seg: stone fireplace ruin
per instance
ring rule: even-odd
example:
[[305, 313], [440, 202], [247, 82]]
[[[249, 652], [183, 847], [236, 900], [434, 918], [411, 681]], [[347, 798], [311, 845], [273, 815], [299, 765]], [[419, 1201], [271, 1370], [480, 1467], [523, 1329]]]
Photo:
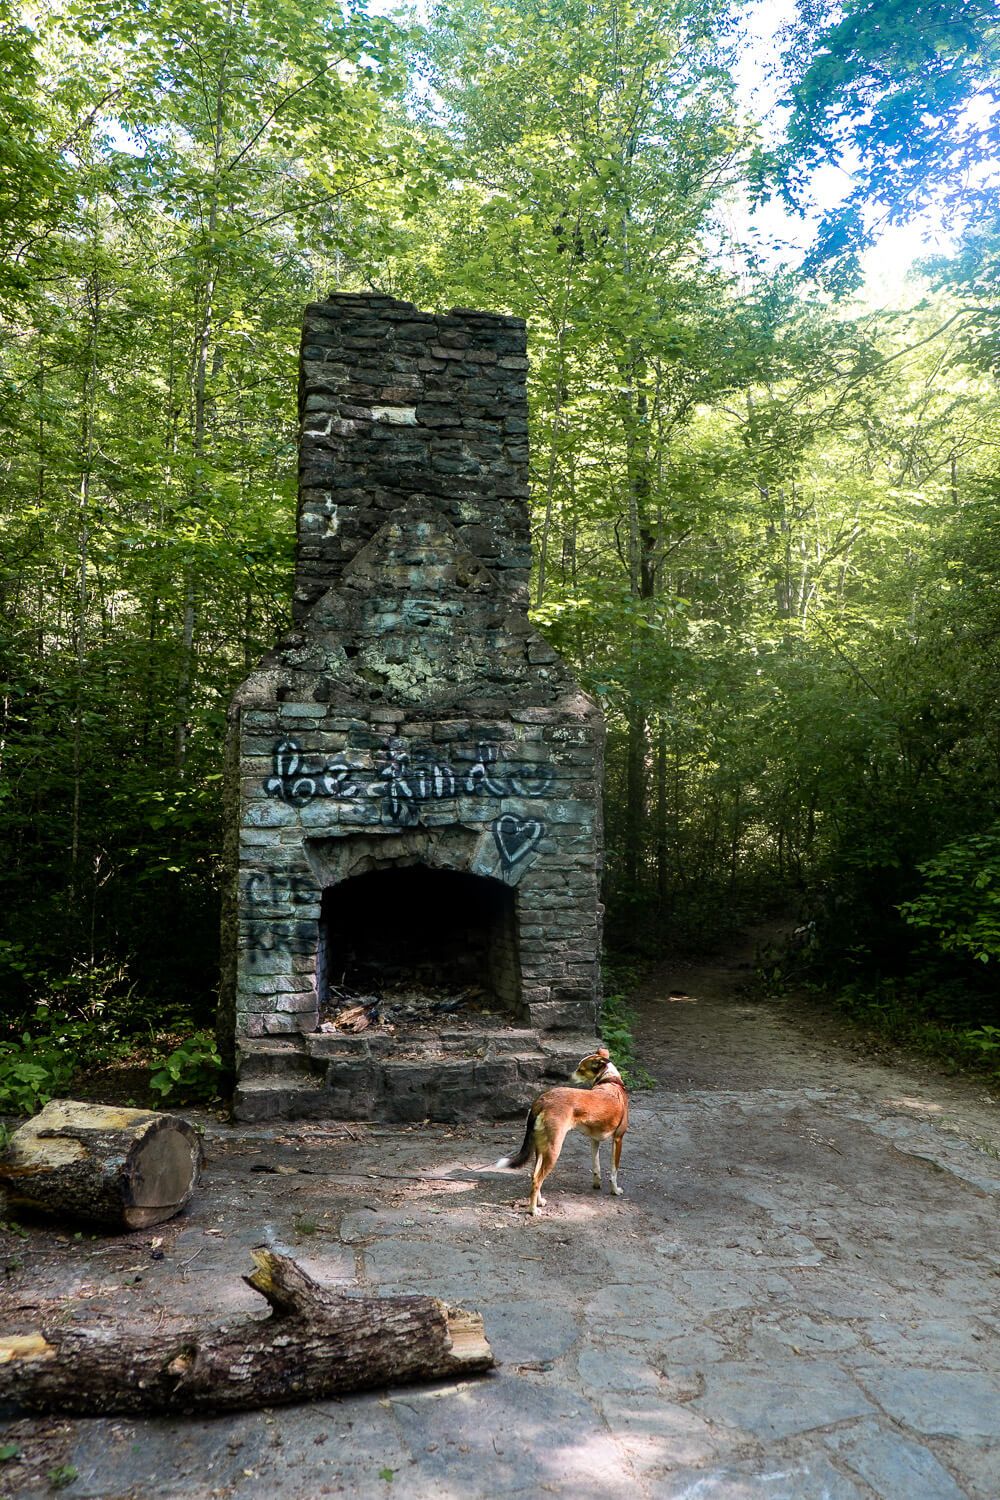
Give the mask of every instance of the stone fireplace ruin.
[[227, 861], [220, 1030], [236, 1062], [235, 1116], [244, 1120], [304, 1116], [390, 1120], [492, 1118], [522, 1111], [535, 1086], [567, 1074], [594, 1042], [599, 1000], [602, 722], [600, 712], [528, 621], [529, 544], [525, 329], [521, 320], [468, 311], [433, 316], [385, 296], [337, 294], [307, 309], [301, 356], [300, 485], [293, 630], [244, 683], [233, 700], [227, 756]]

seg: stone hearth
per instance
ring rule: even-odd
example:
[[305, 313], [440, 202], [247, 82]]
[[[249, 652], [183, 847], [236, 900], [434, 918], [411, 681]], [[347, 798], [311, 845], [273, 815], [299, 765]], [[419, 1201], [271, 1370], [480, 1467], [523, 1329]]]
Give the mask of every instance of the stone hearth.
[[[526, 618], [529, 569], [525, 333], [522, 321], [463, 310], [436, 316], [380, 296], [336, 295], [307, 309], [301, 363], [300, 495], [293, 631], [242, 685], [233, 702], [227, 760], [228, 864], [220, 1030], [238, 1065], [235, 1113], [242, 1119], [303, 1116], [398, 1119], [494, 1117], [522, 1110], [536, 1085], [565, 1075], [594, 1042], [599, 1000], [602, 716]], [[369, 1005], [367, 1029], [354, 1035], [338, 1028], [353, 999]]]

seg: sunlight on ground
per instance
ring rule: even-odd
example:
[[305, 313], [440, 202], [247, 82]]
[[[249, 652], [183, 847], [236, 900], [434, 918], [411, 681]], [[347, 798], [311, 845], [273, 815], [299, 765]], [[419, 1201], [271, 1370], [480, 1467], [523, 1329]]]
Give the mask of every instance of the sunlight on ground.
[[913, 1097], [905, 1096], [898, 1097], [887, 1097], [881, 1102], [887, 1106], [923, 1113], [934, 1114], [939, 1114], [943, 1113], [943, 1107], [939, 1104]]
[[444, 1180], [434, 1177], [406, 1183], [401, 1190], [408, 1196], [418, 1196], [440, 1194], [453, 1194], [467, 1192], [473, 1189], [476, 1185], [475, 1181], [453, 1180]]
[[[572, 1493], [579, 1500], [613, 1500], [617, 1497], [635, 1496], [635, 1478], [622, 1470], [620, 1454], [609, 1435], [597, 1432], [583, 1441], [575, 1441], [572, 1446], [553, 1444], [551, 1431], [542, 1438], [542, 1445], [548, 1444], [551, 1452], [542, 1456], [543, 1466], [549, 1469], [556, 1483], [545, 1487], [564, 1491], [566, 1478], [572, 1479]], [[664, 1451], [662, 1457], [665, 1462], [669, 1455]], [[665, 1450], [666, 1444], [658, 1444], [660, 1448]]]
[[[562, 1194], [546, 1182], [543, 1195], [547, 1198], [547, 1206], [539, 1211], [538, 1220], [557, 1219], [562, 1223], [569, 1221], [577, 1224], [588, 1223], [597, 1219], [607, 1219], [609, 1205], [608, 1200], [613, 1196], [605, 1189], [599, 1193], [594, 1190], [592, 1198], [579, 1197], [572, 1190]], [[518, 1200], [517, 1207], [526, 1207], [527, 1198]]]
[[[565, 1493], [569, 1484], [577, 1500], [622, 1500], [635, 1494], [635, 1478], [622, 1469], [621, 1455], [612, 1437], [600, 1431], [567, 1443], [551, 1420], [551, 1404], [543, 1397], [536, 1420], [519, 1411], [516, 1431], [498, 1424], [494, 1431], [485, 1406], [483, 1387], [478, 1383], [459, 1382], [423, 1390], [414, 1387], [381, 1400], [379, 1404], [389, 1409], [405, 1407], [417, 1414], [422, 1408], [428, 1413], [443, 1397], [456, 1415], [455, 1430], [468, 1440], [454, 1443], [455, 1456], [469, 1454], [480, 1459], [508, 1461], [516, 1450], [528, 1448], [537, 1455], [540, 1468], [539, 1492]], [[469, 1493], [467, 1479], [453, 1480], [441, 1475], [435, 1490], [438, 1500], [466, 1500]], [[656, 1438], [656, 1457], [665, 1463], [668, 1459], [667, 1444]], [[546, 1483], [540, 1475], [550, 1473], [552, 1482]], [[439, 1443], [434, 1442], [430, 1451], [438, 1450]]]

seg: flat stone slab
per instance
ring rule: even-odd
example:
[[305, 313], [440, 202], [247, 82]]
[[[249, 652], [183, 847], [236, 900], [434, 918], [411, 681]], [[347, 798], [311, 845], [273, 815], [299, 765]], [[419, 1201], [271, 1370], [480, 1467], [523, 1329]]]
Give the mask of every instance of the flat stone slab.
[[914, 1431], [925, 1435], [993, 1444], [998, 1452], [998, 1481], [1000, 1477], [1000, 1375], [979, 1372], [916, 1368], [900, 1369], [882, 1367], [859, 1371], [859, 1380], [883, 1409], [892, 1417]]
[[896, 1500], [903, 1495], [908, 1500], [964, 1500], [965, 1493], [929, 1450], [916, 1441], [871, 1421], [829, 1435], [825, 1440], [831, 1451], [844, 1461], [883, 1500]]
[[714, 1420], [741, 1429], [765, 1442], [831, 1426], [850, 1418], [869, 1414], [874, 1409], [855, 1381], [834, 1363], [802, 1360], [772, 1361], [766, 1366], [724, 1362], [707, 1372], [705, 1395], [695, 1402], [698, 1409]]
[[[782, 1464], [759, 1464], [719, 1469], [691, 1470], [675, 1473], [660, 1483], [654, 1491], [656, 1500], [865, 1500], [865, 1493], [821, 1457], [807, 1461]], [[899, 1492], [895, 1500], [904, 1500], [904, 1492]]]

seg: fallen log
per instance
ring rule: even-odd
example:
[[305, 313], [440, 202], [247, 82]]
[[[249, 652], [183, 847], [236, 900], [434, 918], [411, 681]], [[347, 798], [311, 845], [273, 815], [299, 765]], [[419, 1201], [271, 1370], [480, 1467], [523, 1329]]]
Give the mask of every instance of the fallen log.
[[188, 1202], [197, 1183], [202, 1157], [199, 1135], [189, 1123], [169, 1114], [55, 1099], [13, 1134], [0, 1161], [0, 1180], [12, 1208], [22, 1207], [88, 1220], [116, 1230], [145, 1228], [175, 1216]]
[[269, 1302], [272, 1314], [261, 1320], [250, 1319], [233, 1326], [173, 1333], [94, 1330], [55, 1326], [12, 1337], [0, 1336], [0, 1398], [32, 1411], [91, 1415], [246, 1410], [330, 1397], [341, 1392], [482, 1372], [495, 1364], [479, 1313], [453, 1308], [431, 1296], [355, 1297], [324, 1289], [289, 1258], [261, 1246], [252, 1252], [256, 1270], [242, 1279]]

